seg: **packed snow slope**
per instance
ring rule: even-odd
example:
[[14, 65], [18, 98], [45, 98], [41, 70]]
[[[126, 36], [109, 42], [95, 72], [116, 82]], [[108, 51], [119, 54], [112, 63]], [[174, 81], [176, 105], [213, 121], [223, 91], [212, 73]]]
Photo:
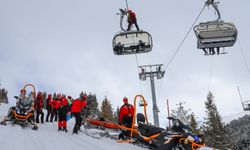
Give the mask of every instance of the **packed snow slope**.
[[[102, 137], [101, 139], [97, 139], [89, 136], [83, 132], [79, 132], [76, 136], [76, 134], [72, 135], [72, 131], [74, 124], [74, 119], [71, 119], [68, 123], [68, 133], [62, 132], [57, 132], [57, 122], [50, 123], [38, 124], [38, 129], [36, 132], [29, 127], [23, 128], [18, 125], [13, 125], [9, 124], [5, 126], [0, 125], [0, 150], [141, 150], [146, 149], [133, 144], [123, 143], [118, 143], [114, 140], [109, 138]], [[0, 120], [1, 122], [7, 113], [10, 106], [11, 105], [3, 104], [0, 107]], [[211, 148], [202, 148], [202, 150], [211, 150]], [[95, 128], [90, 132], [98, 132]]]
[[[74, 123], [74, 119], [71, 119], [68, 123], [68, 133], [62, 132], [57, 131], [57, 122], [49, 123], [39, 124], [39, 130], [35, 131], [28, 127], [24, 128], [18, 125], [13, 125], [9, 124], [6, 126], [0, 125], [0, 149], [3, 150], [104, 150], [108, 149], [119, 150], [140, 150], [144, 148], [132, 144], [124, 143], [118, 143], [114, 140], [104, 137], [100, 139], [95, 139], [87, 135], [83, 132], [79, 132], [78, 136], [77, 134], [72, 135], [72, 131]], [[3, 103], [0, 107], [0, 120], [2, 121], [8, 110], [10, 106]]]

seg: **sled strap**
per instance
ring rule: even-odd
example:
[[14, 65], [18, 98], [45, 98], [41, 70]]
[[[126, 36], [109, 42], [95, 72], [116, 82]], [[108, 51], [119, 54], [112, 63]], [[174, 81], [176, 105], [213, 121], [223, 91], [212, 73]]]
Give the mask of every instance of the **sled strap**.
[[153, 139], [159, 136], [161, 133], [159, 133], [154, 135], [153, 135], [149, 137], [146, 137], [142, 136], [144, 140], [144, 141], [148, 141]]

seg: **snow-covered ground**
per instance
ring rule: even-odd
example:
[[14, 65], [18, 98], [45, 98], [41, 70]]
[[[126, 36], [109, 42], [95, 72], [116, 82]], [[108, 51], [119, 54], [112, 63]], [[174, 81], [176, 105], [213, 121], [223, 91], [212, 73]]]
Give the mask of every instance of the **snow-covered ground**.
[[[72, 118], [68, 123], [68, 133], [62, 132], [57, 131], [57, 122], [51, 123], [39, 124], [39, 130], [35, 131], [28, 127], [27, 128], [23, 128], [18, 125], [8, 125], [6, 126], [0, 125], [0, 149], [3, 150], [62, 150], [104, 150], [108, 149], [113, 150], [141, 150], [146, 149], [132, 144], [124, 143], [118, 143], [114, 140], [107, 138], [103, 137], [100, 139], [93, 138], [87, 135], [83, 132], [79, 132], [78, 136], [77, 134], [72, 135], [72, 131], [74, 122]], [[0, 120], [2, 120], [6, 114], [10, 106], [3, 103], [0, 107]], [[209, 148], [203, 148], [204, 150]]]
[[[0, 149], [3, 150], [62, 150], [103, 150], [107, 149], [122, 150], [129, 150], [127, 149], [140, 150], [144, 148], [136, 146], [132, 144], [124, 143], [118, 143], [114, 140], [107, 138], [95, 139], [86, 135], [84, 132], [79, 132], [78, 136], [77, 134], [72, 135], [72, 131], [74, 123], [74, 119], [71, 119], [68, 124], [68, 128], [69, 132], [68, 133], [62, 132], [57, 131], [57, 122], [51, 123], [39, 124], [39, 128], [36, 132], [30, 128], [22, 128], [18, 125], [14, 125], [0, 126]], [[0, 107], [0, 120], [2, 120], [6, 114], [10, 106], [3, 103]]]

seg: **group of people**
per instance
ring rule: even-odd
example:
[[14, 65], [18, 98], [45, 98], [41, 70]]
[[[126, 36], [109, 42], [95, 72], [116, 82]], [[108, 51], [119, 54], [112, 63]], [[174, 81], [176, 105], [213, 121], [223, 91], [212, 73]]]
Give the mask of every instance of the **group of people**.
[[[68, 132], [67, 127], [67, 114], [69, 114], [73, 117], [75, 118], [75, 124], [73, 130], [73, 134], [78, 134], [79, 131], [82, 123], [82, 118], [81, 113], [85, 108], [87, 104], [87, 98], [86, 94], [80, 94], [80, 97], [76, 99], [72, 99], [71, 95], [66, 97], [67, 96], [60, 94], [55, 95], [57, 96], [52, 97], [52, 94], [48, 94], [48, 95], [45, 102], [46, 103], [46, 107], [47, 113], [45, 121], [48, 122], [58, 121], [58, 131], [63, 131]], [[43, 100], [44, 96], [42, 92], [38, 92], [37, 95], [33, 95], [33, 99], [31, 95], [27, 96], [26, 97], [26, 93], [25, 89], [22, 89], [21, 92], [20, 96], [18, 99], [17, 103], [19, 103], [24, 100], [29, 101], [33, 103], [35, 113], [34, 122], [39, 123], [44, 123], [44, 111], [43, 113], [44, 107]], [[124, 104], [120, 107], [119, 121], [119, 124], [127, 127], [130, 128], [132, 127], [132, 124], [134, 112], [134, 106], [128, 103], [128, 98], [124, 96], [123, 101]], [[128, 132], [123, 131], [119, 136], [120, 139], [124, 137]]]
[[69, 115], [75, 118], [75, 125], [73, 129], [73, 134], [77, 134], [80, 129], [82, 120], [81, 113], [86, 106], [87, 104], [87, 98], [86, 94], [80, 94], [80, 97], [74, 100], [71, 96], [68, 96], [60, 94], [54, 94], [57, 96], [52, 97], [52, 94], [48, 94], [48, 96], [45, 101], [44, 101], [43, 100], [44, 96], [42, 92], [38, 92], [36, 96], [35, 94], [32, 99], [31, 93], [29, 96], [26, 96], [26, 92], [24, 88], [23, 90], [22, 88], [20, 96], [18, 99], [17, 104], [21, 101], [26, 100], [24, 101], [29, 101], [33, 102], [33, 103], [35, 114], [33, 121], [37, 123], [44, 123], [44, 111], [43, 113], [44, 107], [44, 102], [47, 103], [45, 104], [47, 112], [46, 118], [45, 122], [50, 122], [57, 121], [58, 123], [58, 131], [63, 131], [68, 132], [67, 127], [67, 115]]

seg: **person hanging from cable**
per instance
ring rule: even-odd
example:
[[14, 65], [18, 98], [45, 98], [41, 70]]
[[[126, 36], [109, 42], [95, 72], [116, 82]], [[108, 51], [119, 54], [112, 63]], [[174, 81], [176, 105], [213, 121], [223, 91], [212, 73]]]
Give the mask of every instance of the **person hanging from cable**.
[[130, 31], [131, 26], [134, 24], [136, 27], [138, 32], [140, 30], [138, 24], [137, 23], [136, 14], [131, 10], [129, 10], [127, 11], [128, 17], [127, 16], [128, 26], [127, 31]]

